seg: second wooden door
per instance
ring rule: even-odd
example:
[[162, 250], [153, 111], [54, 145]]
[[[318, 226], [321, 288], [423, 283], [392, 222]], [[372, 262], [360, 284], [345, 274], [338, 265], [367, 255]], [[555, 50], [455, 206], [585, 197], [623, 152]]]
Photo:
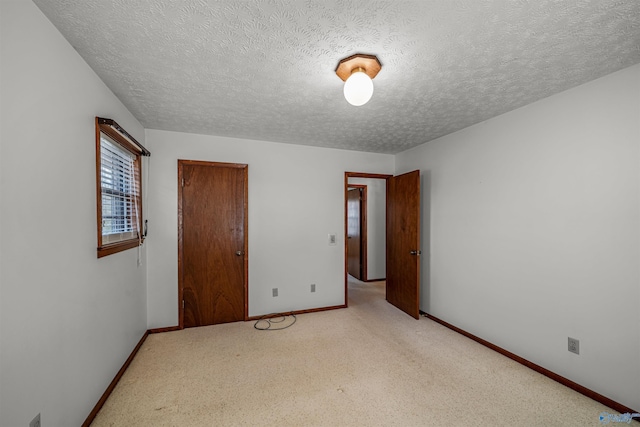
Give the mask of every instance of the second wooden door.
[[348, 190], [347, 207], [347, 235], [348, 241], [347, 245], [348, 265], [348, 273], [352, 276], [359, 280], [363, 280], [362, 269], [362, 222], [361, 218], [362, 204], [362, 188], [352, 188]]
[[181, 299], [180, 313], [181, 327], [192, 327], [246, 320], [247, 312], [247, 165], [188, 161], [180, 160], [178, 165], [179, 175], [179, 291]]

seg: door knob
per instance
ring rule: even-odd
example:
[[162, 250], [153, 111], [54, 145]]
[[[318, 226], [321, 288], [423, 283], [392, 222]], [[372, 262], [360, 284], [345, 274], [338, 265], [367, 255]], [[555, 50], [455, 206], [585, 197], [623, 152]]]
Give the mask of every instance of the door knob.
[[421, 255], [421, 251], [419, 250], [411, 250], [410, 253], [412, 255], [419, 255], [417, 256]]
[[244, 254], [244, 252], [242, 251], [237, 251], [236, 254], [238, 256], [240, 256]]

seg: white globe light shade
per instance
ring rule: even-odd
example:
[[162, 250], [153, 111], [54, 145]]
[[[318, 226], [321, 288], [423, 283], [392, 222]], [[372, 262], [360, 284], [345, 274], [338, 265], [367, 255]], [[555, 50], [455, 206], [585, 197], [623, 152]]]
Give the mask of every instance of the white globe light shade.
[[371, 79], [365, 72], [357, 71], [350, 75], [346, 81], [344, 87], [344, 95], [346, 99], [351, 105], [358, 106], [364, 105], [371, 99], [373, 92], [373, 84]]

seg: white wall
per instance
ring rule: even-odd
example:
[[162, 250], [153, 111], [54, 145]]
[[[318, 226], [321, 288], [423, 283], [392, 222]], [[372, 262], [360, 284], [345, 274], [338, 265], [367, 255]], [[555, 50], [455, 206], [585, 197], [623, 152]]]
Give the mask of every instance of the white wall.
[[[423, 256], [421, 309], [632, 408], [640, 409], [640, 280], [639, 273], [640, 247], [640, 65], [636, 65], [397, 155], [396, 173], [421, 168], [423, 181], [423, 237], [431, 235], [422, 246], [431, 249], [430, 260]], [[567, 336], [581, 340], [579, 357], [567, 351]]]
[[142, 142], [144, 129], [106, 87], [31, 1], [1, 0], [0, 5], [0, 58], [0, 115], [1, 119], [0, 218], [1, 247], [0, 299], [0, 426], [25, 426], [40, 412], [43, 426], [74, 426], [82, 423], [146, 330], [146, 280], [144, 267], [137, 268], [135, 249], [97, 260], [96, 252], [95, 140], [94, 116], [111, 117]]
[[[172, 326], [178, 324], [177, 219], [177, 159], [240, 163], [249, 164], [248, 230], [249, 235], [249, 316], [338, 305], [344, 305], [344, 172], [352, 170], [374, 173], [390, 173], [394, 166], [394, 156], [303, 146], [152, 130], [146, 130], [147, 147], [153, 152], [150, 169], [148, 257], [148, 322], [150, 328]], [[328, 233], [337, 233], [336, 246], [328, 246]], [[275, 287], [279, 288], [279, 297], [273, 298], [270, 290]], [[310, 293], [311, 283], [316, 283], [316, 293]]]
[[367, 185], [367, 279], [370, 280], [386, 278], [386, 180], [382, 179], [358, 178], [350, 177], [348, 182], [351, 184], [358, 184]]

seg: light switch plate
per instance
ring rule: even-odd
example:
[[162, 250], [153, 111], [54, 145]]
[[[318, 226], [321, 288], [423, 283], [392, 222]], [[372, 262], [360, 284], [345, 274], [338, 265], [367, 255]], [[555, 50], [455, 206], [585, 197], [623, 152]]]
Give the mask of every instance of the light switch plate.
[[328, 236], [328, 244], [332, 246], [335, 246], [337, 243], [336, 234], [334, 233], [330, 233]]

